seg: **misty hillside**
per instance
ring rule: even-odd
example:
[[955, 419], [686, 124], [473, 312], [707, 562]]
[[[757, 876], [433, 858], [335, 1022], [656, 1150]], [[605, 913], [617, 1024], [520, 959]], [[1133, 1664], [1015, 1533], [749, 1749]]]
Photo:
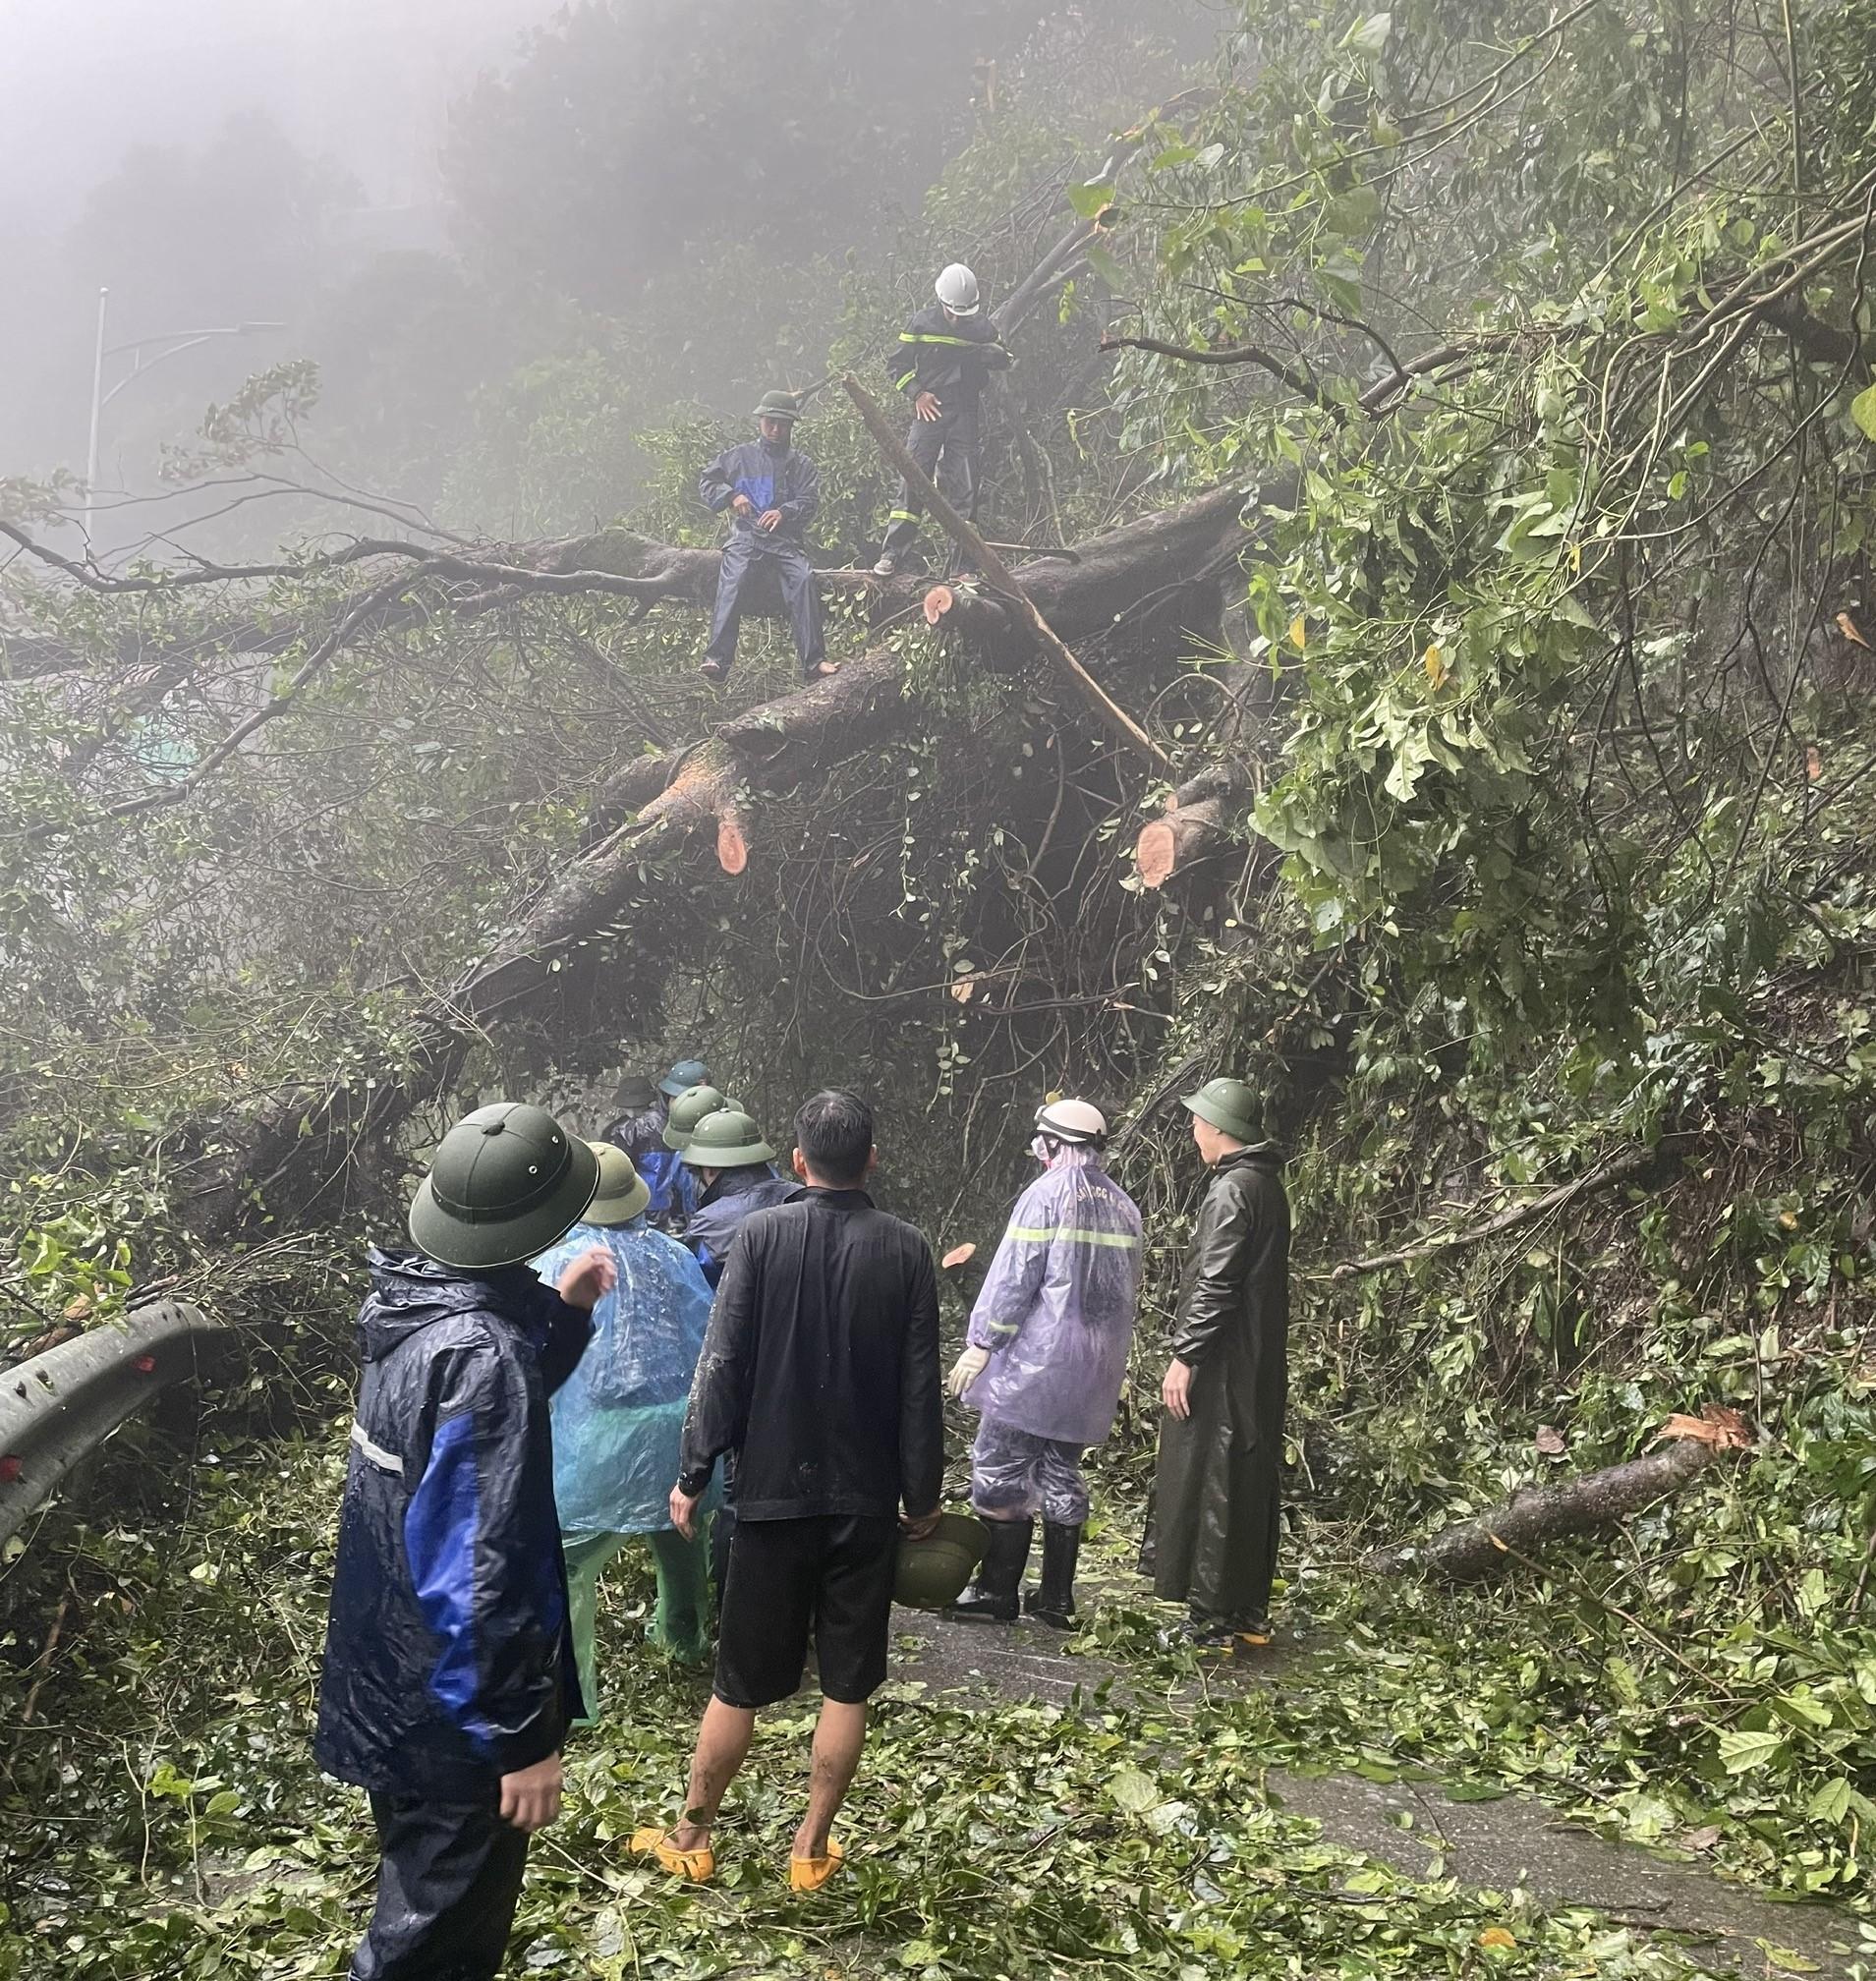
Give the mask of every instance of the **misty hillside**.
[[[227, 1326], [200, 1393], [125, 1429], [0, 1567], [0, 1682], [9, 1696], [0, 1978], [337, 1975], [361, 1922], [370, 1825], [307, 1748], [354, 1388], [364, 1248], [401, 1232], [408, 1193], [449, 1122], [483, 1100], [528, 1099], [597, 1135], [621, 1078], [701, 1053], [775, 1139], [816, 1087], [860, 1088], [878, 1109], [881, 1202], [968, 1262], [941, 1274], [948, 1350], [1022, 1183], [1037, 1104], [1069, 1093], [1108, 1110], [1110, 1168], [1144, 1214], [1146, 1278], [1116, 1430], [1096, 1453], [1078, 1630], [966, 1655], [907, 1629], [854, 1795], [844, 1881], [798, 1901], [774, 1882], [806, 1751], [804, 1712], [765, 1719], [714, 1887], [686, 1890], [628, 1860], [622, 1840], [674, 1794], [706, 1685], [644, 1652], [652, 1570], [624, 1557], [603, 1585], [607, 1713], [568, 1757], [568, 1818], [536, 1851], [508, 1970], [607, 1976], [1856, 1975], [1867, 1964], [1876, 1745], [1875, 780], [1876, 12], [1825, 0], [1292, 8], [1271, 0], [576, 2], [147, 10], [12, 4], [0, 81], [9, 302], [0, 315], [0, 1340], [19, 1363], [166, 1297]], [[1205, 1182], [1179, 1100], [1219, 1072], [1251, 1085], [1294, 1213], [1277, 1646], [1250, 1670], [1195, 1656], [1135, 1573], [1185, 1250]], [[701, 672], [724, 536], [697, 481], [771, 389], [808, 394], [795, 441], [821, 474], [811, 555], [834, 671], [804, 680], [777, 594], [757, 589], [727, 683]], [[992, 552], [960, 575], [945, 524], [876, 575], [899, 482], [901, 326], [962, 259], [1015, 363], [986, 389], [970, 517]], [[964, 1503], [974, 1415], [949, 1406], [947, 1500]]]

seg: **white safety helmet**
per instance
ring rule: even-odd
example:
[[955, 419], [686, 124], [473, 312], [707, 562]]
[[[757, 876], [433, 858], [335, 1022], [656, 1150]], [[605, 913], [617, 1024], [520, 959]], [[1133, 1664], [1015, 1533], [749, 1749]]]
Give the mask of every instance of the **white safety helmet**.
[[977, 278], [969, 267], [959, 262], [945, 267], [937, 278], [934, 292], [941, 305], [955, 316], [970, 316], [976, 314], [980, 307], [980, 293]]
[[1105, 1141], [1109, 1131], [1105, 1115], [1090, 1104], [1078, 1100], [1064, 1099], [1048, 1103], [1037, 1110], [1034, 1127], [1039, 1135], [1072, 1146], [1088, 1146]]

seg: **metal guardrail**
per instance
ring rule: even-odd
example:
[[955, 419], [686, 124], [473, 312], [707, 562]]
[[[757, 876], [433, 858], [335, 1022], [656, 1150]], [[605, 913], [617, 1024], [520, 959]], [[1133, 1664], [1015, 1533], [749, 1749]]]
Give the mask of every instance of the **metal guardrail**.
[[198, 1307], [182, 1302], [164, 1302], [136, 1310], [122, 1322], [97, 1328], [0, 1374], [0, 1546], [4, 1545], [80, 1461], [97, 1448], [123, 1422], [172, 1384], [196, 1376], [202, 1337], [221, 1330]]

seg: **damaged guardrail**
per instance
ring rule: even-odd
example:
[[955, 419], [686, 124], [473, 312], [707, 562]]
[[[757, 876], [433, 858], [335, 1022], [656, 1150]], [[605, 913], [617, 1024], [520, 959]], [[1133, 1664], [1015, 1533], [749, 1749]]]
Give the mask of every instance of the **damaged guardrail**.
[[203, 1338], [221, 1330], [198, 1307], [182, 1302], [164, 1302], [135, 1310], [123, 1322], [101, 1326], [0, 1374], [0, 1547], [10, 1540], [34, 1508], [50, 1496], [76, 1465], [97, 1448], [127, 1419], [172, 1384], [197, 1375]]

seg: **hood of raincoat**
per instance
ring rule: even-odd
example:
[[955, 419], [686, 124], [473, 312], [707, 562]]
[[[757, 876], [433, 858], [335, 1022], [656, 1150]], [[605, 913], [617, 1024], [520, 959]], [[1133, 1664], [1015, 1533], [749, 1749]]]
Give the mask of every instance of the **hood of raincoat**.
[[582, 1706], [568, 1634], [566, 1586], [553, 1500], [548, 1396], [586, 1348], [591, 1322], [522, 1267], [476, 1276], [414, 1255], [375, 1252], [358, 1334], [363, 1366], [342, 1501], [314, 1749], [324, 1771], [374, 1790], [451, 1802], [481, 1802], [500, 1778], [553, 1754]]
[[799, 1185], [778, 1176], [767, 1163], [740, 1167], [720, 1173], [704, 1195], [684, 1230], [684, 1239], [712, 1287], [719, 1281], [729, 1251], [743, 1224], [755, 1212], [788, 1201]]
[[1019, 1198], [973, 1310], [968, 1334], [970, 1344], [991, 1351], [991, 1360], [965, 1398], [986, 1417], [1042, 1438], [1088, 1445], [1107, 1438], [1122, 1387], [1138, 1300], [1142, 1262], [1140, 1212], [1109, 1174], [1094, 1150], [1064, 1146], [1050, 1166]]
[[533, 1271], [550, 1283], [573, 1257], [593, 1243], [605, 1245], [617, 1270], [617, 1285], [595, 1308], [592, 1345], [552, 1404], [554, 1489], [561, 1529], [568, 1536], [654, 1532], [669, 1529], [668, 1496], [677, 1479], [683, 1416], [710, 1316], [711, 1294], [700, 1267], [680, 1242], [654, 1228], [643, 1216], [621, 1226], [577, 1225], [555, 1249], [536, 1260]]
[[442, 1264], [421, 1254], [388, 1252], [373, 1248], [368, 1256], [372, 1289], [361, 1311], [356, 1330], [361, 1361], [368, 1363], [381, 1361], [420, 1330], [457, 1316], [487, 1311], [512, 1321], [530, 1336], [537, 1348], [562, 1304], [528, 1265], [515, 1265], [477, 1275]]

